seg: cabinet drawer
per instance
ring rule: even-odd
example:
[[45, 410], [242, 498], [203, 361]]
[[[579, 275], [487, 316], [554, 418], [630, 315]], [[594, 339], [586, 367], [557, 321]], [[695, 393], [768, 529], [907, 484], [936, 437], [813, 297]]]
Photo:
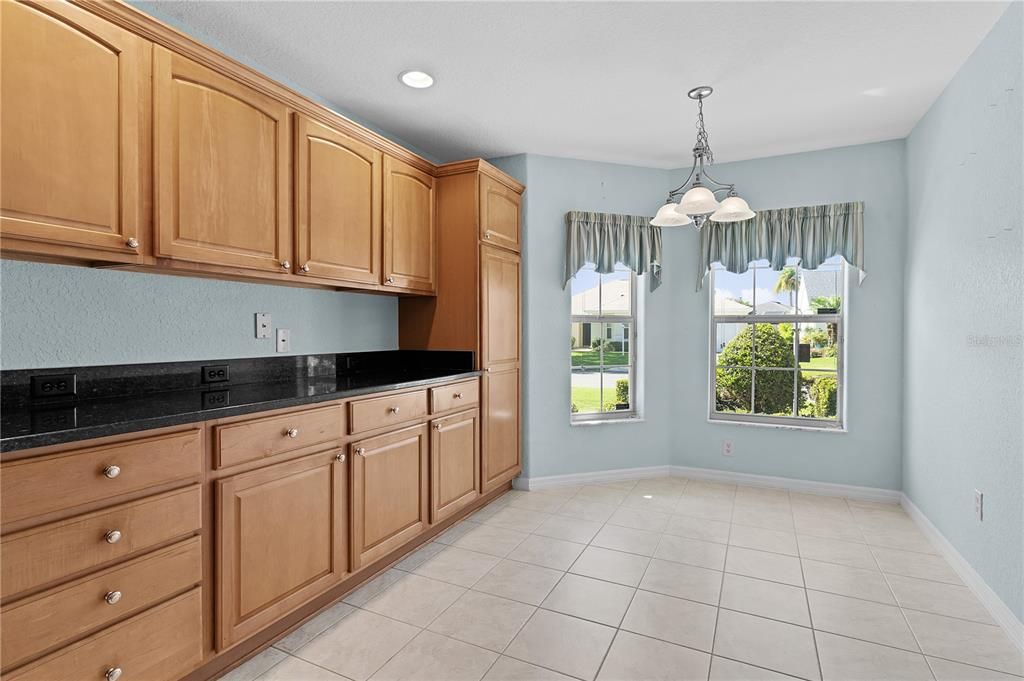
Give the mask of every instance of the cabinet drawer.
[[0, 641], [4, 668], [10, 668], [44, 651], [115, 620], [158, 603], [199, 583], [202, 579], [200, 537], [194, 537], [166, 549], [142, 556], [116, 567], [47, 592], [2, 610], [5, 634]]
[[159, 485], [200, 475], [202, 468], [202, 448], [199, 428], [188, 431], [157, 436], [4, 464], [0, 470], [0, 506], [5, 524], [48, 513], [58, 511]]
[[350, 403], [350, 432], [354, 434], [373, 430], [418, 419], [427, 415], [427, 390], [412, 392], [383, 397], [354, 401]]
[[[185, 489], [154, 496], [9, 535], [0, 542], [2, 555], [0, 594], [3, 598], [75, 573], [194, 532], [201, 527], [201, 497], [199, 484]], [[120, 533], [119, 538], [111, 543], [115, 531]]]
[[446, 386], [430, 389], [430, 395], [431, 413], [437, 413], [477, 405], [479, 401], [479, 382], [475, 379]]
[[222, 468], [340, 439], [344, 433], [344, 412], [340, 404], [287, 414], [251, 420], [215, 427], [216, 467]]
[[104, 681], [109, 670], [121, 669], [120, 681], [175, 681], [198, 665], [202, 657], [202, 627], [201, 588], [197, 588], [166, 603], [150, 609], [120, 624], [113, 626], [5, 677], [9, 681]]

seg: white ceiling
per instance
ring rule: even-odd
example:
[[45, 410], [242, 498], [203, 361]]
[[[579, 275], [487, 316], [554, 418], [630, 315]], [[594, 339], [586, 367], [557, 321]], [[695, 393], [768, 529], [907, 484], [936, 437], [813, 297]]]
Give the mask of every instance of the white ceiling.
[[[326, 2], [206, 2], [167, 0], [133, 4], [253, 67], [396, 135], [441, 160], [499, 156], [523, 152], [669, 168], [689, 165], [694, 135], [695, 104], [684, 96], [689, 87], [709, 83], [716, 91], [704, 107], [715, 160], [728, 161], [905, 137], [1007, 6], [1005, 2]], [[436, 77], [435, 87], [417, 92], [400, 84], [396, 75], [407, 69], [424, 69]]]

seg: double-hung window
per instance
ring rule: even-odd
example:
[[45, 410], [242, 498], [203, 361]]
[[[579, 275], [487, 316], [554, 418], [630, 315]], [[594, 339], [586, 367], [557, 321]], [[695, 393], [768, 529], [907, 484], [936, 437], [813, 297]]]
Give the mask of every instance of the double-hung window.
[[637, 278], [632, 271], [618, 265], [611, 274], [598, 274], [591, 263], [577, 272], [572, 282], [570, 338], [571, 420], [575, 422], [633, 418], [637, 416], [636, 390]]
[[782, 271], [772, 271], [767, 261], [755, 261], [744, 274], [730, 273], [717, 263], [711, 267], [713, 300], [711, 304], [709, 417], [714, 420], [836, 429], [844, 429], [844, 363], [846, 267], [841, 257], [833, 257], [814, 270], [803, 270], [793, 258]]

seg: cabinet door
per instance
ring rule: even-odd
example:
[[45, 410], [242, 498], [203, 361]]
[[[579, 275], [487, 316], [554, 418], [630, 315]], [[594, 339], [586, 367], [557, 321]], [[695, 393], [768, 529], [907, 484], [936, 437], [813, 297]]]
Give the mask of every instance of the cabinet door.
[[156, 46], [154, 50], [156, 249], [157, 256], [194, 262], [274, 272], [290, 272], [292, 244], [288, 160], [288, 111], [283, 104], [177, 54]]
[[217, 481], [217, 537], [218, 649], [224, 649], [273, 622], [340, 581], [348, 571], [347, 484], [345, 455], [337, 452], [326, 452]]
[[428, 522], [428, 426], [423, 424], [352, 444], [353, 569], [359, 569], [406, 543], [424, 530]]
[[487, 369], [502, 365], [517, 366], [520, 358], [520, 259], [518, 255], [503, 250], [485, 246], [481, 248], [481, 343], [481, 367]]
[[53, 2], [29, 5], [6, 0], [0, 4], [0, 107], [3, 113], [0, 122], [0, 221], [6, 250], [121, 262], [139, 262], [142, 212], [143, 157], [149, 134], [149, 119], [144, 115], [150, 43], [70, 4]]
[[431, 439], [431, 522], [436, 523], [448, 517], [474, 500], [479, 496], [480, 481], [479, 454], [479, 411], [473, 410], [433, 420]]
[[516, 477], [521, 469], [520, 446], [520, 389], [518, 368], [486, 371], [483, 376], [483, 416], [482, 492], [486, 493]]
[[480, 237], [485, 243], [510, 249], [519, 253], [520, 247], [520, 219], [521, 195], [486, 175], [480, 175]]
[[381, 152], [303, 116], [296, 115], [296, 225], [298, 273], [306, 276], [358, 283], [380, 284], [382, 227], [381, 168]]
[[436, 286], [435, 182], [433, 177], [401, 161], [385, 155], [383, 164], [384, 182], [384, 283], [388, 286], [433, 294]]

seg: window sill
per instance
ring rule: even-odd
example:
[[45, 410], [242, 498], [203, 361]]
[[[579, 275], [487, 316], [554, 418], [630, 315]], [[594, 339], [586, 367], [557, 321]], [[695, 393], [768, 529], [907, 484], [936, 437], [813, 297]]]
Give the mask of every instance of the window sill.
[[573, 427], [585, 427], [618, 424], [643, 423], [646, 420], [641, 417], [634, 416], [625, 418], [607, 419], [579, 420], [571, 420], [569, 424]]
[[716, 419], [708, 418], [707, 422], [711, 424], [774, 429], [785, 430], [804, 431], [843, 434], [848, 432], [845, 425], [840, 428], [834, 428], [815, 426], [804, 426], [792, 424], [758, 423], [747, 421]]

